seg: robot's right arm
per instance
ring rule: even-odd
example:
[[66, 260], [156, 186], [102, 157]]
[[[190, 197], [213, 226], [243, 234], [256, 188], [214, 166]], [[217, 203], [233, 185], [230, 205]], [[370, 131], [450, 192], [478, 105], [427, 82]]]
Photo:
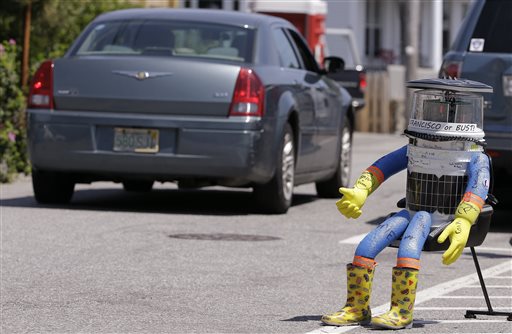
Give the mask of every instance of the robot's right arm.
[[365, 202], [367, 197], [377, 189], [386, 179], [407, 167], [407, 145], [384, 156], [378, 160], [365, 170], [357, 180], [353, 188], [340, 188], [339, 190], [343, 197], [336, 202], [337, 208], [342, 214], [348, 218], [358, 218], [362, 213], [361, 209]]

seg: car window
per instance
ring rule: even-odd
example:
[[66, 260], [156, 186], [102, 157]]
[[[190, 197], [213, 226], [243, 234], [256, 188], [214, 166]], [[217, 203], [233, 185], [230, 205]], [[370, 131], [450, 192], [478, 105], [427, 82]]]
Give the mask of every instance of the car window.
[[304, 40], [298, 33], [288, 28], [288, 32], [291, 36], [298, 50], [303, 63], [306, 70], [313, 72], [318, 72], [319, 70], [318, 64]]
[[151, 20], [130, 20], [124, 21], [101, 22], [92, 28], [77, 49], [75, 55], [124, 55], [173, 56], [210, 58], [217, 59], [223, 59], [244, 62], [252, 62], [254, 38], [254, 29], [235, 26], [180, 21], [174, 22]]
[[510, 24], [512, 21], [512, 1], [507, 1], [487, 0], [481, 13], [469, 44], [468, 49], [469, 51], [480, 52], [503, 53], [512, 53], [512, 35], [510, 32]]
[[356, 54], [351, 42], [349, 35], [334, 34], [326, 33], [325, 36], [326, 43], [325, 46], [325, 56], [334, 56], [341, 57], [345, 62], [345, 66], [348, 68], [354, 68], [361, 63], [357, 60]]
[[284, 67], [293, 68], [300, 68], [300, 64], [296, 54], [288, 38], [283, 30], [279, 28], [275, 28], [277, 29], [273, 29], [273, 34], [275, 41], [277, 50], [281, 61], [281, 65]]

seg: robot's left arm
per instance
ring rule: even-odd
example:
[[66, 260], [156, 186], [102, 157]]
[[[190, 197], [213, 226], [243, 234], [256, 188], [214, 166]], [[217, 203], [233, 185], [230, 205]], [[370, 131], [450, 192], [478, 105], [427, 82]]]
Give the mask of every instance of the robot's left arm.
[[468, 239], [471, 226], [476, 222], [487, 197], [489, 186], [490, 173], [489, 166], [489, 158], [484, 154], [479, 152], [473, 155], [468, 166], [468, 182], [464, 196], [457, 208], [455, 214], [455, 218], [451, 224], [446, 227], [442, 234], [438, 237], [438, 242], [443, 243], [448, 236], [450, 240], [450, 246], [447, 251], [443, 254], [443, 263], [448, 265], [456, 261], [462, 252]]

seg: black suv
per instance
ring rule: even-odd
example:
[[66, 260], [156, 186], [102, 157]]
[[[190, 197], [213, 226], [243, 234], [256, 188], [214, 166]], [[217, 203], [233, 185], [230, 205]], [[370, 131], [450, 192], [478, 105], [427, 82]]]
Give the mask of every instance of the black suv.
[[444, 57], [444, 61], [440, 73], [440, 77], [453, 77], [469, 79], [485, 83], [494, 87], [494, 94], [484, 94], [484, 124], [485, 138], [488, 144], [488, 153], [493, 159], [494, 168], [497, 173], [496, 184], [507, 184], [504, 170], [512, 175], [512, 33], [510, 29], [512, 25], [512, 1], [487, 0], [485, 1], [476, 1], [470, 9], [450, 50]]

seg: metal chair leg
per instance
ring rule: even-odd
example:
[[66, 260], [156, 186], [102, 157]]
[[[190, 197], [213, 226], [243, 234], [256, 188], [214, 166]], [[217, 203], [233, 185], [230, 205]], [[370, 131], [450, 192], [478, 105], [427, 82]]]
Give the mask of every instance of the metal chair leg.
[[507, 321], [512, 321], [512, 312], [497, 312], [493, 310], [485, 284], [481, 271], [477, 257], [476, 251], [475, 251], [474, 247], [470, 247], [472, 255], [475, 265], [479, 279], [480, 283], [488, 309], [487, 311], [471, 310], [466, 310], [465, 318], [476, 318], [476, 314], [482, 315], [497, 316], [507, 316]]

